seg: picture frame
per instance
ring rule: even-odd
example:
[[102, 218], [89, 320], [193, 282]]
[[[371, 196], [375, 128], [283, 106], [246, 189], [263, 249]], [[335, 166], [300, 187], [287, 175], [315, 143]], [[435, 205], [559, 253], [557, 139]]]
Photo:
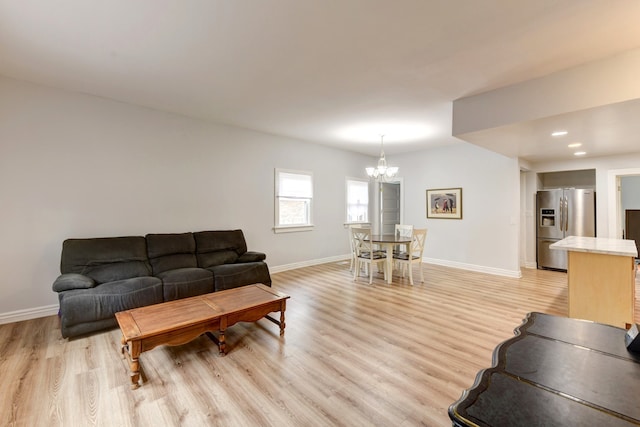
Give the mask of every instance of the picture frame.
[[462, 188], [447, 188], [443, 189], [426, 189], [426, 208], [427, 218], [450, 219], [462, 219]]

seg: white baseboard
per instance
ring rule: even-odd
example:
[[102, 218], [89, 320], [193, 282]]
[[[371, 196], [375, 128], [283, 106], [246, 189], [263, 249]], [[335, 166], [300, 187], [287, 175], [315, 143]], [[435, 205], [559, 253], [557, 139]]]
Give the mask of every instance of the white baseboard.
[[472, 271], [507, 277], [516, 278], [521, 278], [522, 274], [520, 270], [508, 270], [476, 265], [457, 262], [453, 261], [429, 258], [423, 258], [423, 262], [438, 265], [455, 268]]
[[54, 315], [58, 314], [59, 306], [58, 304], [28, 309], [20, 310], [15, 311], [6, 313], [0, 313], [0, 324], [4, 324], [17, 322], [27, 320]]
[[276, 273], [295, 269], [305, 267], [323, 264], [333, 262], [341, 261], [350, 259], [351, 254], [344, 254], [346, 255], [341, 255], [330, 257], [288, 264], [273, 267], [269, 266], [270, 273]]
[[535, 262], [525, 262], [523, 266], [525, 268], [533, 269], [537, 269], [537, 263]]
[[[463, 263], [445, 260], [430, 258], [423, 258], [423, 262], [438, 265], [466, 270], [479, 272], [496, 275], [515, 278], [521, 278], [522, 274], [520, 270], [515, 271]], [[276, 273], [299, 268], [333, 262], [341, 261], [350, 259], [350, 255], [348, 254], [343, 255], [295, 263], [272, 267], [269, 267], [271, 273]], [[534, 263], [533, 267], [526, 266], [529, 268], [534, 268], [538, 267]]]

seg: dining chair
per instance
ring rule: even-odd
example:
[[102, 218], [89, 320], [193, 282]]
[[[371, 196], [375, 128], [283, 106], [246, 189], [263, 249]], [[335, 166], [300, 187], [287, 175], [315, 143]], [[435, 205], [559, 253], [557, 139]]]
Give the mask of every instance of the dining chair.
[[422, 267], [422, 260], [423, 254], [427, 231], [427, 229], [414, 229], [412, 235], [412, 240], [407, 251], [394, 254], [394, 261], [398, 263], [404, 272], [404, 268], [407, 267], [409, 271], [409, 276], [410, 284], [413, 285], [412, 264], [419, 264], [420, 278], [424, 284], [424, 279]]
[[350, 261], [350, 266], [349, 270], [352, 271], [355, 265], [356, 257], [355, 247], [354, 242], [353, 231], [352, 233], [353, 228], [371, 228], [370, 224], [359, 223], [357, 224], [351, 224], [347, 227], [349, 227], [349, 240], [351, 256]]
[[[396, 237], [411, 237], [413, 232], [413, 225], [399, 224], [395, 224], [395, 230], [394, 230]], [[397, 245], [394, 249], [394, 253], [399, 253], [407, 250], [406, 245]]]
[[386, 255], [380, 251], [376, 250], [373, 244], [369, 241], [371, 230], [370, 228], [359, 228], [355, 227], [351, 229], [355, 251], [354, 281], [356, 281], [360, 273], [362, 265], [367, 265], [369, 276], [369, 284], [372, 284], [373, 276], [373, 265], [378, 264], [378, 270], [380, 270], [380, 264], [382, 264], [382, 271], [385, 271]]
[[[401, 224], [395, 224], [395, 233], [396, 237], [404, 237], [411, 238], [413, 231], [413, 225]], [[395, 255], [404, 252], [408, 250], [407, 244], [399, 244], [394, 247], [393, 254]], [[400, 265], [394, 260], [393, 267], [395, 269], [399, 269]], [[404, 278], [404, 270], [402, 270], [402, 275]]]

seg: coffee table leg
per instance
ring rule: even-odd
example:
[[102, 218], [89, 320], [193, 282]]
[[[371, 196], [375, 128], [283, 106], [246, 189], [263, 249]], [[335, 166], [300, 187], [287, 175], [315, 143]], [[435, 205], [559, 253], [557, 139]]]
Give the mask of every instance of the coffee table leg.
[[140, 373], [140, 364], [139, 359], [141, 347], [140, 342], [138, 341], [127, 342], [123, 336], [121, 340], [122, 346], [121, 351], [123, 355], [127, 358], [129, 364], [130, 370], [131, 388], [135, 389], [139, 387]]
[[131, 388], [136, 390], [139, 386], [140, 374], [139, 352], [136, 357], [132, 356], [130, 363], [130, 368]]
[[219, 352], [222, 356], [226, 354], [226, 343], [225, 332], [228, 324], [226, 316], [225, 316], [220, 319], [219, 330], [218, 342], [219, 348]]
[[219, 331], [218, 341], [219, 349], [219, 353], [224, 356], [226, 353], [226, 346], [225, 331], [221, 329]]
[[280, 328], [280, 336], [283, 336], [285, 331], [286, 324], [285, 323], [286, 300], [283, 300], [281, 304], [280, 315], [280, 320], [279, 324]]

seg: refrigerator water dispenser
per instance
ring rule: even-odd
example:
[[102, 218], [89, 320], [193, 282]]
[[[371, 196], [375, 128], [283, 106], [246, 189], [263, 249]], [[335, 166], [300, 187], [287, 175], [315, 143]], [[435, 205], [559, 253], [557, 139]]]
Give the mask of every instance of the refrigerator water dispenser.
[[541, 227], [554, 227], [555, 225], [555, 210], [553, 209], [541, 209], [540, 216], [541, 223], [540, 224]]

